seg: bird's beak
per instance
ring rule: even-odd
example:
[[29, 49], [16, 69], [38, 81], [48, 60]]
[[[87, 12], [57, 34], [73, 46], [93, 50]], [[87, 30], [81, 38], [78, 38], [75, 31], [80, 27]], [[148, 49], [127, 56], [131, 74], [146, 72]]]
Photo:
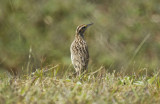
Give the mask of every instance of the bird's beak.
[[85, 26], [88, 27], [94, 24], [92, 23], [88, 24]]

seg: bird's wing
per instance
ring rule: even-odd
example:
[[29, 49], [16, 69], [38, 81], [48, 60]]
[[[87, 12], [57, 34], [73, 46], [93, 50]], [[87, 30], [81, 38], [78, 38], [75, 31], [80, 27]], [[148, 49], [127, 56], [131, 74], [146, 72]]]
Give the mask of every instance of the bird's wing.
[[74, 67], [77, 71], [80, 70], [80, 65], [79, 67], [80, 63], [80, 59], [78, 53], [79, 53], [78, 49], [79, 51], [79, 47], [78, 47], [76, 42], [74, 40], [73, 43], [72, 43], [70, 48], [71, 56], [71, 60]]
[[75, 43], [75, 40], [72, 44], [70, 49], [71, 53], [71, 57], [72, 63], [75, 69], [78, 70], [82, 70], [80, 69], [84, 70], [87, 69], [88, 64], [89, 60], [89, 56], [88, 47], [86, 43], [87, 42], [80, 43], [82, 44], [78, 43]]
[[88, 47], [86, 43], [83, 45], [83, 49], [81, 50], [83, 50], [82, 55], [84, 57], [81, 57], [82, 65], [84, 68], [85, 70], [87, 68], [89, 60], [89, 56]]

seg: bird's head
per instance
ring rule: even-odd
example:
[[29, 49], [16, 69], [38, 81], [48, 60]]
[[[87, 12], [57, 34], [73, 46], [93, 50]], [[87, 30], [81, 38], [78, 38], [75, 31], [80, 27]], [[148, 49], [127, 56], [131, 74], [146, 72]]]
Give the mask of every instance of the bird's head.
[[79, 25], [76, 30], [76, 33], [82, 35], [83, 35], [83, 34], [85, 31], [89, 26], [93, 25], [93, 23], [89, 24], [87, 24]]

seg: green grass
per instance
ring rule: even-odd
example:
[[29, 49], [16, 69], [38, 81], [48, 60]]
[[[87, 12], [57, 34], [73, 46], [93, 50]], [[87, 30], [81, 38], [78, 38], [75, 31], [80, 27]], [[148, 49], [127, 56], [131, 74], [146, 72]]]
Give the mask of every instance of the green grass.
[[81, 77], [75, 77], [70, 73], [74, 71], [69, 68], [61, 68], [58, 64], [57, 66], [46, 68], [41, 69], [37, 69], [34, 73], [28, 74], [22, 74], [16, 77], [10, 77], [4, 72], [0, 74], [0, 103], [3, 104], [41, 104], [98, 104], [131, 104], [129, 103], [136, 104], [151, 104], [160, 102], [160, 89], [159, 91], [160, 84], [159, 77], [158, 73], [153, 74], [152, 76], [148, 76], [146, 70], [146, 74], [141, 75], [141, 71], [140, 74], [127, 76], [122, 73], [113, 72], [113, 73], [106, 72], [106, 68], [102, 67], [93, 72], [90, 71]]

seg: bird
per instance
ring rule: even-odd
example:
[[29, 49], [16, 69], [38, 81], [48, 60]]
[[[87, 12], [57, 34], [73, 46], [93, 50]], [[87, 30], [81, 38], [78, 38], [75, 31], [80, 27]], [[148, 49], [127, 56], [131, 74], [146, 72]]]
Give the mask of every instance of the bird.
[[78, 26], [76, 30], [75, 37], [70, 47], [71, 59], [73, 65], [76, 72], [77, 76], [80, 76], [83, 72], [87, 70], [89, 59], [89, 53], [87, 44], [84, 37], [84, 33], [87, 29], [89, 27], [94, 24], [92, 23], [88, 24], [83, 24]]

